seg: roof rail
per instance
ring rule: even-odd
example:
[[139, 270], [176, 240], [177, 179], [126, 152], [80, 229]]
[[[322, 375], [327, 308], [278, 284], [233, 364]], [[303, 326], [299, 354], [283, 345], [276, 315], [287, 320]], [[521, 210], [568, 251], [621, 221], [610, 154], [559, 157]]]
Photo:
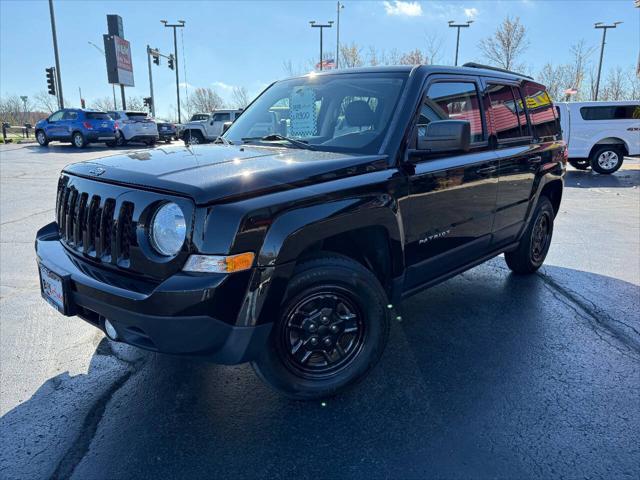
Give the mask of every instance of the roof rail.
[[486, 65], [473, 62], [468, 62], [463, 65], [464, 67], [484, 69], [496, 71], [515, 75], [519, 76], [533, 80], [531, 76], [526, 75], [516, 72], [505, 69], [500, 68]]

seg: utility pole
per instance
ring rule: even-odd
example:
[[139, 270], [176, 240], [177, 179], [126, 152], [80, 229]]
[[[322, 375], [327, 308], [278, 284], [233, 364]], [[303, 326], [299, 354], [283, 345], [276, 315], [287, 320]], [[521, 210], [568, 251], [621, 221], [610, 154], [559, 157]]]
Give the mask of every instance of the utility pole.
[[23, 124], [27, 123], [26, 122], [26, 116], [27, 106], [28, 96], [20, 96], [21, 99], [23, 103]]
[[[114, 106], [114, 110], [117, 110], [117, 102], [115, 90], [115, 86], [113, 83], [112, 86], [113, 98]], [[87, 42], [96, 49], [104, 56], [105, 54], [104, 50], [103, 50], [98, 46], [94, 43], [90, 41]]]
[[52, 32], [54, 51], [55, 58], [56, 70], [58, 89], [58, 103], [60, 109], [64, 108], [64, 101], [63, 97], [61, 77], [59, 57], [57, 39], [55, 19], [53, 4], [53, 0], [49, 0], [49, 4], [50, 16]]
[[600, 55], [596, 85], [595, 89], [594, 100], [597, 101], [598, 97], [602, 66], [603, 60], [603, 56], [606, 38], [607, 29], [614, 28], [624, 22], [618, 21], [612, 24], [608, 25], [604, 24], [600, 22], [594, 24], [594, 28], [603, 30], [603, 34], [602, 39]]
[[155, 102], [153, 90], [152, 70], [151, 61], [152, 53], [153, 51], [149, 45], [147, 45], [148, 68], [151, 103], [151, 109], [152, 115], [155, 119]]
[[185, 20], [178, 20], [179, 24], [170, 24], [165, 20], [161, 20], [161, 24], [162, 22], [166, 28], [173, 28], [174, 46], [174, 63], [176, 78], [177, 109], [178, 117], [178, 123], [181, 123], [181, 110], [180, 101], [179, 84], [178, 61], [177, 39], [176, 28], [183, 28], [185, 24]]
[[453, 28], [457, 28], [457, 38], [456, 42], [455, 61], [454, 65], [457, 66], [458, 64], [459, 45], [460, 41], [460, 29], [463, 28], [468, 28], [473, 21], [474, 20], [470, 20], [465, 23], [460, 24], [456, 24], [454, 20], [452, 20], [448, 22], [449, 27]]
[[338, 69], [339, 67], [340, 45], [340, 12], [344, 7], [344, 6], [339, 0], [337, 3], [337, 22], [336, 51], [336, 56], [335, 63], [336, 67], [334, 68]]
[[309, 21], [311, 28], [320, 28], [320, 57], [319, 68], [321, 72], [323, 69], [323, 28], [331, 28], [334, 22], [329, 20], [327, 24], [319, 24], [314, 21]]

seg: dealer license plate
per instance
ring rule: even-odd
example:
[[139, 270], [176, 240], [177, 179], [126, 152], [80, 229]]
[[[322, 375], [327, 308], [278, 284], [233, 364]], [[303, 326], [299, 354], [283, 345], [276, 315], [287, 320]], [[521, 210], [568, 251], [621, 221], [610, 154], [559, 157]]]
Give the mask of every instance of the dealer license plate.
[[61, 313], [65, 314], [65, 294], [63, 281], [61, 277], [44, 266], [40, 264], [41, 292], [44, 299]]

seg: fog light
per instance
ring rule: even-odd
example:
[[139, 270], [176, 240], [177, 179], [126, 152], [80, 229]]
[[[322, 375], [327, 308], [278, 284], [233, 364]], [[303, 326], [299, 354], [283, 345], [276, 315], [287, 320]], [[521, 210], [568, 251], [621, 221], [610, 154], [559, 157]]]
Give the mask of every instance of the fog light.
[[104, 326], [106, 334], [110, 339], [114, 341], [118, 340], [118, 334], [116, 330], [112, 324], [108, 319], [105, 319]]

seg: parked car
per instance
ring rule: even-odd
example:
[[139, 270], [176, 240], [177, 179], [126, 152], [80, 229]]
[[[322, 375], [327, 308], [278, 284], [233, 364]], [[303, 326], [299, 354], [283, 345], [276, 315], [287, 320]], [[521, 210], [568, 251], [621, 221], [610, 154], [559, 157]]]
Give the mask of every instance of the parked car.
[[569, 163], [577, 169], [584, 170], [590, 166], [596, 172], [602, 174], [612, 174], [622, 166], [624, 156], [640, 154], [640, 101], [626, 101], [600, 102], [573, 102], [556, 104], [561, 123], [563, 136], [568, 145], [569, 153]]
[[[66, 166], [59, 179], [55, 222], [45, 225], [35, 237], [43, 297], [64, 315], [76, 315], [106, 332], [108, 338], [154, 351], [205, 358], [225, 365], [250, 361], [259, 376], [274, 388], [294, 398], [307, 399], [330, 396], [364, 377], [379, 360], [403, 299], [503, 253], [508, 267], [517, 274], [532, 274], [545, 262], [563, 192], [566, 152], [553, 106], [544, 88], [529, 77], [476, 65], [463, 68], [419, 65], [333, 71], [276, 82], [263, 92], [219, 140], [220, 144], [147, 151], [144, 162], [124, 154]], [[265, 134], [265, 118], [272, 129]]]
[[77, 148], [83, 148], [90, 143], [101, 142], [109, 143], [115, 139], [115, 127], [114, 122], [107, 113], [93, 110], [75, 109], [63, 109], [53, 113], [47, 118], [37, 122], [34, 130], [37, 141], [42, 146], [47, 146], [50, 141], [70, 142]]
[[[207, 143], [215, 140], [223, 133], [226, 123], [235, 121], [236, 118], [240, 116], [243, 110], [216, 110], [203, 119], [200, 114], [192, 115], [192, 120], [182, 126], [181, 133], [181, 137], [186, 143], [195, 144]], [[194, 116], [199, 119], [193, 120]]]
[[177, 140], [177, 129], [175, 124], [166, 120], [161, 120], [155, 119], [159, 135], [159, 140], [169, 143], [173, 140]]
[[158, 129], [155, 121], [148, 116], [147, 112], [141, 111], [108, 111], [109, 115], [115, 120], [115, 139], [112, 145], [123, 146], [130, 142], [137, 142], [144, 143], [150, 146], [154, 145], [159, 139]]

